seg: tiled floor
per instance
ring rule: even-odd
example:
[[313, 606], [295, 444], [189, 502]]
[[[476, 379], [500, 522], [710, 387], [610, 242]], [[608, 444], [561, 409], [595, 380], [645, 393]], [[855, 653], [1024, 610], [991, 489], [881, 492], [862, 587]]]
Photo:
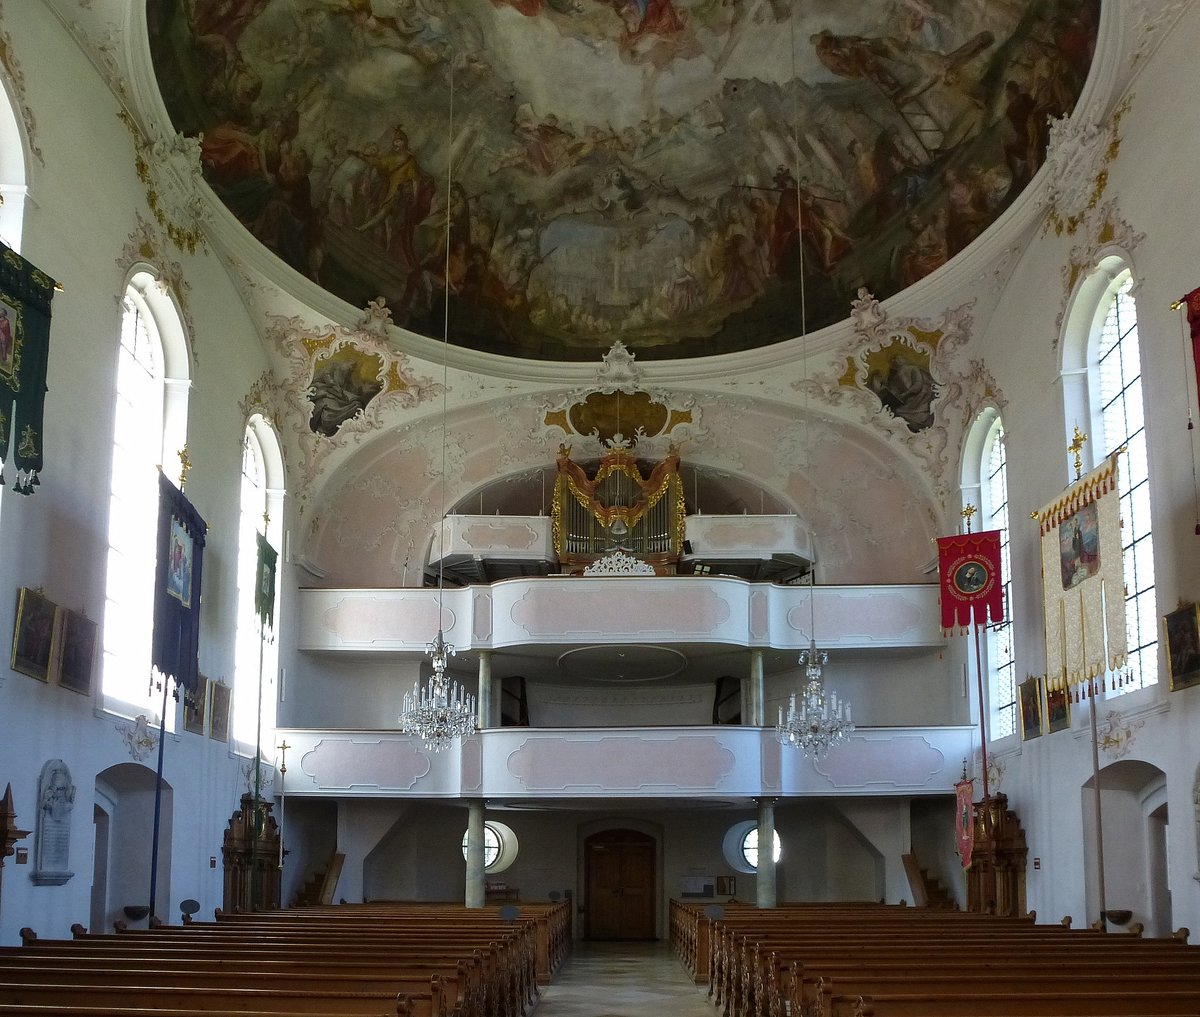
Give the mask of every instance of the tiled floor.
[[695, 986], [667, 943], [617, 943], [577, 941], [573, 952], [557, 973], [552, 984], [544, 988], [531, 1017], [695, 1017], [716, 1017], [718, 1011], [707, 998], [707, 986]]

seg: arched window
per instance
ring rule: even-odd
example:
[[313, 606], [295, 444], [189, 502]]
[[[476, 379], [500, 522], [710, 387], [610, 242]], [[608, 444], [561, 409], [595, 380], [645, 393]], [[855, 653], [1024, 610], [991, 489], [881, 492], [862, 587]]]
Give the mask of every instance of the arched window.
[[23, 217], [28, 195], [26, 168], [26, 155], [27, 149], [14, 104], [6, 93], [0, 79], [0, 197], [4, 198], [0, 209], [0, 240], [14, 250], [20, 252], [23, 232]]
[[277, 645], [270, 631], [264, 633], [255, 610], [258, 569], [258, 535], [262, 534], [274, 550], [279, 551], [279, 535], [282, 531], [283, 473], [278, 441], [272, 428], [261, 416], [255, 415], [248, 423], [244, 435], [241, 473], [238, 551], [238, 608], [231, 730], [235, 750], [252, 756], [260, 743], [270, 749], [274, 742], [277, 696], [275, 678], [277, 667]]
[[963, 464], [963, 501], [977, 507], [976, 530], [1000, 530], [1004, 618], [987, 626], [986, 659], [989, 712], [988, 735], [992, 740], [1016, 733], [1016, 674], [1011, 589], [1010, 540], [1005, 433], [1002, 419], [996, 409], [988, 408], [977, 418], [968, 435]]
[[1123, 258], [1107, 257], [1081, 286], [1075, 301], [1080, 310], [1071, 316], [1064, 351], [1064, 389], [1066, 397], [1068, 431], [1077, 425], [1089, 433], [1090, 466], [1095, 466], [1122, 445], [1127, 450], [1120, 459], [1119, 488], [1121, 511], [1129, 681], [1117, 692], [1126, 692], [1158, 682], [1158, 619], [1155, 588], [1149, 472], [1138, 325], [1132, 275]]
[[[115, 396], [112, 472], [110, 486], [102, 680], [104, 708], [131, 718], [143, 713], [157, 719], [162, 709], [162, 694], [150, 691], [150, 659], [158, 504], [157, 470], [161, 466], [172, 480], [178, 481], [179, 452], [186, 443], [188, 356], [180, 318], [169, 296], [149, 272], [141, 271], [132, 277], [123, 300]], [[168, 711], [168, 727], [174, 711]]]

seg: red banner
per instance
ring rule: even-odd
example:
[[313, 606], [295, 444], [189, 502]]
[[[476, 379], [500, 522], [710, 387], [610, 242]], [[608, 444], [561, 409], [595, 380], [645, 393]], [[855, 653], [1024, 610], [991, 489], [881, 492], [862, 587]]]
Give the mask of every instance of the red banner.
[[1197, 375], [1197, 388], [1200, 393], [1200, 287], [1183, 296], [1182, 301], [1185, 307], [1192, 341], [1193, 355], [1193, 365]]
[[957, 849], [961, 857], [963, 868], [968, 868], [971, 863], [974, 835], [973, 806], [973, 779], [964, 779], [956, 784], [956, 822], [955, 826]]
[[957, 627], [963, 630], [971, 624], [978, 626], [1003, 621], [1003, 583], [1001, 575], [1001, 532], [996, 530], [937, 538], [941, 587], [942, 627], [945, 632]]

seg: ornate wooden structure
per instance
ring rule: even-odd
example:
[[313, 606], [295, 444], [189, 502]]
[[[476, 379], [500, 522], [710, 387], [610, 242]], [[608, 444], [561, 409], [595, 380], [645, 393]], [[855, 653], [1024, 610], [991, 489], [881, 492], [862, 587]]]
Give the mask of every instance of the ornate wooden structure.
[[9, 782], [0, 805], [0, 878], [2, 878], [2, 870], [4, 859], [12, 856], [15, 852], [15, 842], [28, 836], [31, 831], [19, 829], [16, 823], [16, 816], [11, 786]]
[[552, 507], [552, 531], [555, 552], [562, 572], [579, 575], [591, 563], [620, 548], [652, 566], [658, 575], [674, 575], [683, 546], [685, 521], [684, 491], [679, 472], [679, 458], [674, 447], [645, 477], [631, 449], [615, 444], [602, 457], [594, 477], [589, 478], [583, 468], [570, 459], [570, 446], [559, 447]]
[[968, 911], [1008, 916], [1022, 916], [1026, 914], [1026, 877], [1027, 849], [1024, 832], [1014, 812], [1008, 809], [1006, 794], [995, 794], [975, 804], [974, 833], [971, 866], [967, 869]]
[[241, 808], [233, 813], [225, 834], [222, 851], [224, 867], [223, 910], [229, 913], [271, 910], [280, 908], [280, 835], [276, 821], [271, 812], [273, 803], [261, 799], [256, 803], [252, 794], [246, 792], [241, 799]]

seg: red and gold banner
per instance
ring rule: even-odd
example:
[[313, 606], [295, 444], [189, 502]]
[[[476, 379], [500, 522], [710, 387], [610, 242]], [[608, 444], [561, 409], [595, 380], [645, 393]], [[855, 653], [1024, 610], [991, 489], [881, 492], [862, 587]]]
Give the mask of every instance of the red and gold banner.
[[1193, 365], [1197, 375], [1197, 382], [1198, 392], [1200, 392], [1200, 287], [1185, 295], [1180, 302], [1185, 308], [1187, 320], [1190, 328], [1193, 356]]
[[956, 784], [956, 816], [955, 825], [956, 845], [962, 861], [963, 868], [968, 868], [971, 863], [974, 839], [973, 798], [973, 779], [964, 779]]
[[1003, 621], [1003, 581], [1001, 575], [1001, 533], [998, 529], [937, 538], [941, 589], [942, 625], [944, 632], [966, 628], [972, 624], [979, 626]]

